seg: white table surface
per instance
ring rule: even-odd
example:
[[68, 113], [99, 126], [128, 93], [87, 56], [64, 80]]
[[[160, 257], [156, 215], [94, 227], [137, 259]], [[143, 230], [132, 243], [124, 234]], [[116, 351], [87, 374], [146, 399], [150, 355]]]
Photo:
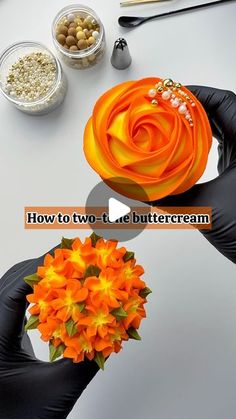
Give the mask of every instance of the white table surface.
[[[104, 23], [107, 35], [107, 56], [99, 66], [83, 72], [65, 68], [69, 81], [69, 91], [64, 105], [53, 113], [42, 117], [30, 117], [21, 113], [9, 105], [4, 98], [0, 97], [0, 186], [1, 196], [0, 229], [1, 233], [0, 274], [16, 262], [42, 254], [58, 242], [64, 231], [25, 231], [23, 224], [23, 208], [27, 205], [83, 205], [89, 192], [100, 179], [87, 164], [82, 151], [83, 129], [96, 100], [106, 89], [122, 81], [150, 76], [170, 77], [185, 84], [204, 84], [236, 91], [236, 56], [235, 47], [236, 27], [235, 23], [236, 2], [215, 8], [150, 23], [130, 32], [117, 27], [117, 19], [120, 14], [146, 15], [179, 7], [196, 4], [196, 0], [174, 0], [169, 3], [121, 9], [118, 0], [90, 0], [86, 4], [95, 9]], [[236, 407], [235, 390], [236, 384], [236, 282], [234, 265], [223, 257], [197, 231], [147, 231], [126, 245], [136, 251], [137, 258], [146, 268], [146, 280], [153, 290], [148, 307], [148, 317], [141, 328], [142, 342], [125, 343], [123, 352], [118, 356], [112, 356], [106, 366], [105, 372], [100, 372], [86, 390], [69, 417], [85, 419], [200, 419], [233, 419]], [[58, 10], [74, 1], [20, 0], [0, 0], [0, 50], [19, 40], [34, 40], [42, 42], [53, 49], [50, 29], [51, 23]], [[126, 71], [118, 71], [112, 68], [109, 61], [114, 41], [120, 36], [126, 36], [133, 59], [133, 65]], [[213, 146], [204, 180], [216, 177], [216, 145]], [[48, 360], [48, 350], [46, 345], [40, 342], [38, 335], [34, 332], [33, 339], [37, 355], [44, 360]], [[71, 230], [71, 236], [81, 232]]]

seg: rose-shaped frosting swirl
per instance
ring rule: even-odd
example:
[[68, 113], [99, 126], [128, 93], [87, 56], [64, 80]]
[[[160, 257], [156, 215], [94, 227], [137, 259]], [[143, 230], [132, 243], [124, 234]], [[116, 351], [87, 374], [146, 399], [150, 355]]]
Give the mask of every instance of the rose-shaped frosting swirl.
[[[178, 83], [158, 78], [148, 78], [138, 81], [125, 82], [106, 92], [96, 103], [93, 113], [86, 126], [84, 137], [84, 152], [89, 163], [104, 181], [114, 178], [122, 178], [133, 181], [142, 188], [150, 201], [157, 200], [171, 194], [179, 194], [189, 189], [199, 180], [205, 169], [212, 140], [212, 134], [209, 122], [205, 111], [200, 103], [190, 91]], [[119, 193], [126, 195], [133, 199], [141, 199], [140, 188], [127, 188], [118, 181], [112, 183], [112, 187]]]

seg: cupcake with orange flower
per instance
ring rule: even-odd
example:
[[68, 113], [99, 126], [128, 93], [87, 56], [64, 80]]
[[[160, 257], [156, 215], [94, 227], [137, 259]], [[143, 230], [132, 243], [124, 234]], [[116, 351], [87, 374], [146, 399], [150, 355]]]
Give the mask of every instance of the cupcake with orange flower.
[[26, 297], [30, 305], [29, 309], [30, 317], [26, 326], [26, 330], [37, 328], [41, 335], [42, 340], [49, 343], [50, 353], [50, 360], [53, 361], [60, 357], [70, 358], [77, 363], [85, 359], [94, 360], [103, 370], [105, 359], [114, 352], [118, 353], [122, 348], [122, 342], [131, 339], [141, 340], [138, 330], [142, 320], [146, 317], [145, 306], [150, 291], [142, 278], [145, 270], [137, 264], [133, 252], [129, 252], [123, 247], [119, 247], [117, 241], [111, 240], [105, 240], [94, 233], [83, 242], [79, 238], [73, 239], [62, 239], [61, 248], [56, 249], [53, 256], [47, 253], [43, 266], [39, 266], [36, 273], [24, 279], [31, 286], [34, 292]]
[[169, 195], [181, 194], [191, 188], [200, 178], [205, 170], [212, 141], [212, 132], [207, 115], [202, 105], [193, 94], [184, 86], [170, 79], [162, 79], [158, 77], [152, 77], [133, 81], [127, 81], [115, 86], [101, 96], [95, 105], [84, 132], [84, 153], [89, 164], [107, 184], [117, 192], [135, 200], [154, 202]]

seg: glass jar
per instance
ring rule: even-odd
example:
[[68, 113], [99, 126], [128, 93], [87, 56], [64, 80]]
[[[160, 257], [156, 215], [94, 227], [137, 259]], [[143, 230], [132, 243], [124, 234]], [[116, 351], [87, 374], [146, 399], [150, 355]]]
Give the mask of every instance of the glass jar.
[[[0, 89], [4, 96], [18, 109], [28, 114], [37, 115], [47, 114], [57, 108], [63, 101], [67, 92], [67, 80], [62, 70], [59, 60], [43, 45], [39, 43], [29, 41], [13, 44], [3, 52], [0, 58]], [[38, 54], [39, 57], [49, 57], [51, 63], [53, 67], [53, 75], [48, 89], [45, 89], [45, 93], [35, 98], [36, 97], [29, 98], [24, 92], [24, 86], [22, 95], [22, 84], [20, 87], [21, 90], [14, 92], [12, 90], [12, 85], [9, 85], [9, 76], [14, 66], [18, 66], [19, 62], [26, 57], [32, 56], [34, 54]], [[37, 84], [37, 77], [35, 73], [31, 80], [27, 80], [27, 75], [23, 83], [27, 82], [28, 87]], [[23, 82], [18, 73], [16, 76], [19, 81]], [[10, 83], [12, 80], [12, 76], [10, 76]], [[16, 70], [20, 72], [25, 70]], [[17, 95], [20, 91], [21, 93]]]
[[[86, 6], [80, 5], [73, 5], [64, 8], [59, 12], [54, 21], [52, 27], [52, 34], [55, 46], [60, 55], [60, 58], [69, 66], [76, 69], [85, 69], [95, 65], [100, 61], [104, 54], [105, 48], [105, 31], [102, 22], [93, 10]], [[72, 45], [67, 45], [68, 31], [71, 26], [75, 28], [74, 39], [74, 45], [72, 39]], [[88, 46], [81, 49], [79, 47], [79, 37], [77, 29], [81, 32], [85, 32], [86, 36], [84, 39], [80, 32], [81, 37]], [[58, 40], [58, 35], [61, 35], [60, 30], [63, 25], [64, 40]], [[90, 46], [89, 41], [90, 36], [93, 43]], [[91, 35], [96, 35], [96, 39]]]

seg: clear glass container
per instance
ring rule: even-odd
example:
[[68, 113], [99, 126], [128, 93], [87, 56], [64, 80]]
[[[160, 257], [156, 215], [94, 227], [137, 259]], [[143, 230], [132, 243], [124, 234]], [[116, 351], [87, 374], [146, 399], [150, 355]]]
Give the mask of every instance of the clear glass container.
[[[7, 48], [0, 56], [0, 89], [4, 96], [18, 109], [28, 114], [37, 115], [47, 114], [57, 108], [63, 101], [67, 92], [67, 80], [63, 72], [59, 61], [52, 53], [52, 52], [43, 45], [39, 43], [28, 41], [17, 43]], [[55, 80], [53, 80], [52, 84], [45, 94], [37, 98], [31, 100], [17, 97], [11, 94], [8, 87], [7, 82], [8, 77], [13, 65], [17, 63], [24, 57], [35, 53], [39, 53], [47, 55], [51, 58], [52, 62], [55, 66]]]
[[[106, 45], [105, 38], [105, 32], [103, 24], [95, 12], [87, 6], [79, 5], [72, 5], [67, 7], [66, 7], [59, 12], [54, 20], [52, 27], [52, 34], [55, 46], [62, 60], [69, 66], [76, 69], [85, 69], [95, 65], [100, 61], [104, 54]], [[71, 22], [73, 25], [73, 15], [77, 21], [81, 18], [85, 20], [89, 19], [91, 24], [91, 28], [90, 32], [92, 32], [92, 25], [99, 27], [99, 31], [96, 30], [96, 39], [95, 43], [82, 50], [74, 51], [71, 50], [66, 43], [63, 45], [58, 40], [59, 27], [64, 25], [66, 25], [69, 30]], [[87, 30], [87, 28], [81, 27], [83, 32]], [[77, 40], [76, 34], [75, 36], [76, 42]], [[66, 37], [67, 39], [67, 35], [65, 32]]]

